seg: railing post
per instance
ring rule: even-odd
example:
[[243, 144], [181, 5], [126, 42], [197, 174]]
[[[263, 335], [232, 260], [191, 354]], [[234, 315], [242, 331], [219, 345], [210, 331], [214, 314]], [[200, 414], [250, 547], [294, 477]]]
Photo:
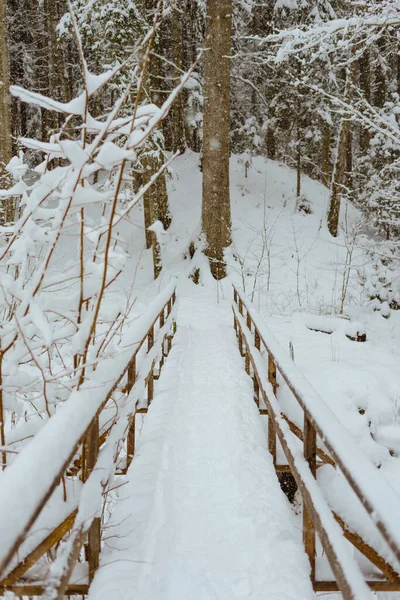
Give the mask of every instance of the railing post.
[[245, 346], [245, 370], [248, 375], [250, 375], [250, 353], [247, 344]]
[[240, 325], [239, 324], [238, 342], [238, 343], [240, 354], [242, 357], [246, 355], [245, 354], [243, 350], [243, 337]]
[[[254, 398], [256, 403], [259, 408], [260, 404], [260, 391], [256, 373], [254, 373], [253, 381], [254, 391]], [[261, 351], [260, 350], [261, 341], [259, 333], [256, 327], [254, 329], [254, 344], [257, 350]]]
[[237, 305], [238, 301], [238, 294], [236, 288], [234, 288], [234, 301]]
[[[248, 375], [250, 375], [250, 352], [247, 344], [246, 342], [245, 349], [245, 370]], [[246, 325], [249, 331], [250, 333], [251, 331], [251, 323], [252, 325], [251, 317], [247, 309], [246, 321]]]
[[[150, 375], [149, 373], [149, 375], [147, 387], [148, 391], [148, 406], [150, 406], [154, 396], [154, 362], [152, 368]], [[150, 329], [148, 335], [148, 351], [149, 353], [154, 344], [154, 324]]]
[[171, 350], [172, 346], [172, 339], [176, 332], [176, 322], [174, 321], [172, 326], [173, 334], [168, 335], [167, 340], [167, 356]]
[[154, 323], [149, 330], [148, 335], [148, 353], [151, 350], [154, 344]]
[[[97, 415], [92, 422], [87, 434], [85, 441], [85, 453], [86, 457], [83, 476], [85, 482], [88, 479], [95, 466], [98, 457], [99, 447], [99, 419]], [[93, 521], [89, 529], [88, 536], [87, 554], [89, 573], [89, 583], [91, 583], [95, 573], [99, 566], [99, 562], [101, 542], [100, 517], [96, 517]]]
[[257, 328], [255, 328], [254, 335], [254, 343], [256, 348], [260, 351], [261, 344], [261, 340], [259, 332]]
[[242, 316], [243, 316], [243, 303], [240, 297], [239, 298], [239, 311]]
[[147, 401], [148, 407], [149, 407], [154, 397], [154, 373], [153, 368], [154, 370], [154, 364], [153, 367], [149, 375], [148, 380], [147, 386], [148, 394], [148, 403]]
[[[159, 316], [159, 328], [160, 330], [164, 327], [165, 321], [164, 310], [164, 306]], [[163, 368], [165, 354], [164, 353], [164, 339], [162, 342], [162, 349], [161, 358], [159, 364], [159, 369], [161, 372], [162, 366]]]
[[[315, 561], [316, 539], [314, 525], [309, 512], [303, 502], [303, 540], [306, 552], [310, 561], [311, 573], [311, 579], [313, 586], [315, 582]], [[304, 455], [309, 465], [311, 471], [314, 477], [316, 476], [316, 455], [317, 447], [316, 432], [312, 423], [308, 418], [306, 414], [304, 417]]]
[[246, 320], [246, 324], [250, 332], [251, 332], [252, 321], [249, 312], [247, 312]]
[[[130, 466], [132, 459], [134, 455], [135, 445], [135, 415], [129, 417], [129, 425], [127, 437], [127, 460], [126, 469]], [[136, 356], [134, 356], [130, 363], [128, 367], [128, 380], [127, 389], [128, 395], [132, 389], [136, 379]]]
[[131, 463], [135, 453], [135, 431], [136, 417], [136, 413], [135, 413], [129, 417], [129, 426], [127, 438], [127, 453], [126, 466], [126, 470], [128, 469]]
[[[269, 413], [268, 418], [268, 442], [269, 450], [272, 456], [273, 464], [276, 465], [276, 433], [274, 424], [271, 416]], [[276, 376], [276, 365], [273, 358], [270, 353], [268, 356], [268, 379], [273, 389], [274, 394], [276, 394], [277, 385]]]
[[128, 367], [127, 378], [127, 389], [128, 395], [131, 390], [135, 382], [136, 378], [136, 356], [134, 356], [131, 361]]

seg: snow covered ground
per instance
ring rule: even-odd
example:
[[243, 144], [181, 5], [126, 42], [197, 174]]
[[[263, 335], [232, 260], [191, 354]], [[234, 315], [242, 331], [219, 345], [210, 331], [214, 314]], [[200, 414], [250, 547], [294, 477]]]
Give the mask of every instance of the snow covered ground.
[[[332, 238], [324, 225], [329, 191], [324, 186], [303, 176], [302, 189], [311, 206], [312, 215], [296, 211], [295, 187], [297, 174], [284, 165], [259, 158], [253, 158], [246, 178], [245, 157], [233, 157], [231, 171], [233, 242], [228, 259], [230, 279], [245, 290], [284, 347], [293, 346], [294, 359], [309, 380], [327, 402], [373, 462], [396, 488], [400, 490], [400, 317], [400, 311], [391, 311], [389, 318], [384, 318], [381, 312], [374, 311], [365, 279], [371, 274], [371, 259], [368, 252], [375, 242], [361, 231], [355, 234], [359, 227], [360, 215], [352, 205], [342, 207], [342, 221], [339, 238]], [[179, 251], [199, 228], [201, 209], [201, 175], [198, 168], [198, 155], [187, 153], [173, 163], [174, 174], [170, 183], [170, 198], [174, 219], [169, 233], [166, 278], [170, 273], [179, 274], [187, 267], [179, 257]], [[358, 329], [366, 333], [368, 341], [359, 343], [350, 340], [345, 333], [353, 336]], [[229, 287], [215, 284], [220, 296], [229, 294]], [[281, 398], [285, 402], [285, 390], [281, 386]], [[343, 314], [338, 317], [342, 304], [343, 296]]]
[[[369, 249], [377, 243], [358, 228], [360, 216], [353, 206], [344, 207], [340, 237], [333, 239], [324, 225], [328, 190], [304, 176], [302, 187], [312, 213], [297, 212], [295, 195], [296, 173], [281, 164], [254, 157], [246, 167], [247, 157], [232, 157], [232, 203], [233, 243], [227, 254], [229, 280], [217, 284], [204, 269], [200, 286], [195, 286], [187, 278], [194, 264], [182, 257], [190, 241], [199, 235], [201, 214], [201, 178], [198, 155], [188, 152], [174, 162], [168, 184], [173, 222], [168, 232], [160, 233], [164, 269], [156, 282], [152, 281], [151, 252], [144, 249], [143, 210], [136, 206], [118, 232], [128, 255], [128, 265], [109, 297], [110, 316], [136, 298], [131, 317], [142, 314], [151, 299], [174, 277], [180, 278], [178, 333], [157, 388], [154, 404], [143, 424], [137, 453], [126, 482], [118, 491], [118, 499], [105, 538], [104, 562], [91, 591], [91, 599], [136, 597], [142, 600], [227, 600], [231, 598], [265, 598], [266, 588], [273, 599], [312, 598], [307, 572], [308, 566], [301, 544], [301, 524], [280, 491], [268, 455], [265, 436], [252, 397], [252, 389], [235, 346], [230, 310], [231, 282], [244, 289], [288, 353], [291, 346], [295, 361], [370, 459], [394, 487], [400, 492], [400, 311], [375, 310], [367, 283], [374, 268]], [[66, 238], [53, 264], [75, 265], [77, 246]], [[295, 422], [302, 424], [286, 387], [280, 380], [279, 399]], [[367, 341], [358, 343], [349, 339], [358, 333], [366, 333]], [[400, 594], [381, 594], [382, 599], [400, 598]], [[323, 472], [323, 486], [329, 486], [329, 473]], [[201, 256], [195, 256], [196, 265], [207, 264]]]
[[[400, 371], [398, 367], [400, 355], [400, 314], [378, 306], [370, 300], [371, 289], [369, 282], [376, 269], [371, 252], [377, 242], [363, 230], [358, 211], [351, 205], [343, 206], [340, 233], [337, 239], [331, 237], [325, 225], [328, 189], [304, 176], [301, 189], [309, 204], [311, 215], [296, 211], [295, 193], [296, 177], [295, 172], [276, 162], [253, 158], [250, 167], [246, 167], [247, 157], [233, 157], [231, 165], [231, 187], [233, 234], [233, 244], [228, 253], [229, 279], [245, 290], [285, 348], [291, 346], [295, 361], [373, 463], [396, 489], [400, 491]], [[180, 254], [199, 230], [201, 214], [201, 176], [198, 166], [198, 156], [188, 153], [173, 163], [174, 172], [169, 185], [173, 224], [163, 239], [165, 268], [162, 278], [188, 273], [188, 266]], [[300, 416], [293, 407], [288, 391], [281, 382], [279, 396], [294, 421], [301, 425]], [[206, 287], [213, 286], [218, 299], [229, 298], [229, 285], [212, 283], [207, 277], [203, 282]], [[358, 332], [367, 334], [367, 342], [351, 341]], [[398, 594], [382, 594], [382, 598], [397, 598]]]
[[102, 558], [103, 565], [97, 574], [89, 595], [90, 600], [117, 598], [124, 600], [228, 600], [250, 598], [257, 600], [306, 600], [313, 597], [309, 574], [309, 564], [301, 542], [301, 535], [275, 474], [258, 410], [254, 402], [252, 381], [245, 373], [232, 326], [230, 306], [227, 301], [218, 303], [212, 293], [187, 282], [178, 289], [177, 334], [138, 442], [137, 454], [128, 472], [126, 485], [122, 487], [108, 528], [109, 536]]

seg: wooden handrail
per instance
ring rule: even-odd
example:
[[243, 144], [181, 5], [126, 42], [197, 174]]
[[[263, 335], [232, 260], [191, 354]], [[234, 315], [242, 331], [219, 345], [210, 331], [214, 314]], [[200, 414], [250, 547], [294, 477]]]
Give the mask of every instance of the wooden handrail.
[[[280, 346], [249, 302], [234, 288], [234, 301], [233, 305], [234, 321], [240, 351], [245, 358], [245, 369], [250, 375], [251, 367], [255, 391], [262, 396], [269, 413], [269, 435], [278, 436], [292, 472], [302, 493], [305, 505], [304, 524], [304, 542], [310, 561], [314, 586], [320, 585], [315, 579], [315, 530], [317, 530], [344, 598], [365, 597], [366, 589], [361, 571], [355, 575], [346, 568], [349, 557], [337, 535], [337, 529], [333, 525], [333, 521], [341, 521], [332, 512], [322, 495], [315, 479], [316, 457], [318, 453], [317, 434], [321, 437], [332, 457], [329, 462], [337, 464], [368, 513], [381, 516], [385, 506], [393, 507], [395, 498], [400, 504], [400, 498], [365, 459], [345, 429], [341, 427], [333, 413], [301, 374]], [[298, 449], [291, 438], [294, 427], [287, 416], [282, 414], [276, 398], [276, 371], [280, 374], [301, 407], [304, 415], [304, 431], [293, 431], [303, 441], [304, 458], [299, 456]], [[400, 580], [392, 568], [356, 535], [349, 535], [348, 531], [345, 536], [391, 579], [391, 590], [395, 584], [400, 589]], [[399, 552], [398, 535], [393, 535], [389, 521], [384, 513], [382, 520], [371, 524], [384, 538], [397, 557]], [[354, 469], [349, 467], [335, 437], [331, 435], [331, 429], [327, 423], [340, 432], [340, 443], [345, 443], [351, 448], [352, 456], [349, 462], [354, 467], [355, 455], [357, 462], [361, 454], [361, 470], [367, 463], [367, 472], [359, 476], [353, 473]], [[388, 499], [377, 503], [371, 494], [364, 495], [369, 484], [365, 477], [382, 480], [383, 487], [388, 490]], [[275, 441], [268, 440], [273, 459], [275, 459]], [[268, 353], [268, 363], [260, 354], [264, 348]], [[325, 418], [321, 418], [321, 411], [325, 413]]]
[[[139, 351], [143, 348], [146, 357], [151, 356], [150, 362], [144, 359], [143, 373], [140, 373], [140, 379], [144, 378], [144, 385], [148, 386], [152, 379], [154, 368], [159, 361], [161, 367], [171, 346], [170, 340], [175, 331], [175, 318], [172, 310], [176, 300], [175, 285], [169, 285], [159, 296], [157, 302], [151, 304], [146, 314], [146, 322], [151, 322], [150, 328], [143, 330], [141, 322], [129, 332], [132, 343], [121, 348], [118, 364], [114, 369], [110, 369], [110, 382], [100, 390], [88, 383], [57, 411], [31, 441], [29, 447], [21, 452], [15, 461], [4, 472], [0, 494], [0, 529], [9, 534], [0, 547], [0, 572], [6, 579], [0, 582], [0, 588], [7, 589], [7, 568], [20, 545], [32, 528], [37, 518], [70, 466], [81, 444], [85, 442], [84, 461], [79, 465], [85, 482], [91, 472], [97, 468], [97, 457], [100, 444], [105, 441], [112, 428], [110, 428], [105, 438], [98, 433], [98, 417], [126, 376], [127, 382], [122, 389], [126, 394], [131, 394], [136, 378], [136, 364]], [[98, 557], [100, 550], [100, 522], [95, 520], [89, 531], [89, 572], [93, 575], [98, 563]], [[32, 466], [29, 457], [34, 453], [48, 458], [47, 473], [43, 474], [43, 464], [33, 464], [29, 477], [34, 479], [37, 470], [37, 484], [34, 496], [26, 494], [26, 465]], [[76, 435], [70, 446], [56, 435], [61, 423], [68, 427], [71, 415]], [[57, 529], [54, 536], [50, 533], [28, 557], [28, 563], [36, 556], [42, 555], [42, 550], [53, 539], [58, 540]], [[6, 521], [12, 514], [16, 499], [21, 502], [17, 511], [19, 519], [9, 531]], [[21, 574], [25, 570], [24, 557], [21, 564], [13, 568], [13, 573]], [[82, 418], [77, 418], [76, 411], [85, 406]], [[132, 405], [133, 414], [137, 408], [139, 398], [135, 398]], [[128, 432], [128, 420], [124, 430], [123, 440]], [[58, 445], [62, 447], [58, 456], [57, 451]], [[156, 344], [155, 328], [158, 324]], [[79, 404], [78, 400], [87, 404]], [[147, 340], [147, 347], [143, 346]]]

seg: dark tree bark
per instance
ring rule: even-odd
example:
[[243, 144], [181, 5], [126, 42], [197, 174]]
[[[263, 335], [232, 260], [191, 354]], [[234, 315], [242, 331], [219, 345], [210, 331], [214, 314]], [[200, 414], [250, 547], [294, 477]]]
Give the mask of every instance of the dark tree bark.
[[[0, 187], [7, 187], [10, 183], [10, 179], [5, 168], [12, 157], [12, 142], [11, 119], [11, 102], [9, 89], [10, 81], [9, 66], [8, 43], [5, 0], [0, 0]], [[12, 199], [4, 201], [4, 221], [9, 222], [13, 220], [12, 207]]]
[[334, 171], [332, 179], [331, 195], [327, 222], [329, 230], [332, 236], [337, 237], [338, 233], [342, 185], [344, 181], [346, 169], [348, 149], [349, 139], [349, 120], [342, 120], [340, 129], [337, 152]]
[[[161, 270], [161, 258], [159, 245], [156, 236], [153, 232], [148, 230], [148, 227], [158, 220], [163, 224], [165, 230], [169, 228], [171, 221], [165, 176], [164, 172], [156, 180], [144, 197], [144, 218], [146, 241], [146, 248], [152, 248], [154, 277], [157, 278]], [[145, 86], [146, 92], [150, 97], [152, 102], [159, 105], [164, 100], [159, 97], [159, 82], [163, 75], [161, 61], [157, 56], [153, 55], [150, 59], [148, 66], [147, 76]], [[161, 159], [157, 156], [144, 154], [142, 161], [144, 167], [143, 184], [147, 183], [161, 167]], [[148, 17], [149, 24], [151, 23], [157, 4], [154, 0], [145, 0], [145, 6]], [[156, 46], [157, 54], [163, 53], [163, 48], [160, 48], [160, 40]], [[154, 150], [150, 147], [147, 147], [145, 151]]]
[[322, 153], [321, 176], [321, 180], [324, 185], [328, 187], [330, 182], [331, 162], [331, 128], [329, 124], [325, 122], [322, 126]]
[[226, 265], [224, 259], [224, 250], [231, 242], [230, 184], [229, 171], [230, 145], [230, 63], [232, 28], [232, 0], [207, 0], [206, 48], [204, 70], [204, 114], [203, 137], [203, 189], [202, 224], [206, 239], [206, 252], [210, 260], [211, 272], [216, 279], [221, 279], [226, 276]]
[[[359, 77], [360, 81], [360, 87], [364, 97], [369, 104], [371, 101], [371, 83], [370, 60], [370, 52], [366, 51], [359, 60], [359, 69], [360, 73]], [[362, 127], [360, 133], [360, 148], [362, 152], [366, 152], [369, 146], [370, 140], [370, 132], [364, 127]]]
[[[346, 182], [346, 173], [349, 181], [349, 174], [348, 170], [349, 164], [349, 154], [351, 158], [351, 138], [350, 121], [346, 118], [342, 118], [339, 132], [337, 150], [332, 177], [331, 194], [327, 220], [328, 228], [332, 236], [336, 237], [338, 236], [341, 197], [343, 186]], [[354, 61], [346, 70], [345, 99], [346, 103], [351, 103], [357, 70], [357, 65]]]
[[[173, 136], [173, 152], [179, 151], [181, 154], [185, 152], [186, 146], [184, 109], [183, 98], [182, 94], [179, 94], [171, 108], [171, 113]], [[177, 84], [182, 72], [183, 63], [182, 58], [182, 35], [183, 15], [182, 11], [174, 8], [172, 14], [172, 39], [173, 61], [177, 68], [174, 70], [175, 83]]]

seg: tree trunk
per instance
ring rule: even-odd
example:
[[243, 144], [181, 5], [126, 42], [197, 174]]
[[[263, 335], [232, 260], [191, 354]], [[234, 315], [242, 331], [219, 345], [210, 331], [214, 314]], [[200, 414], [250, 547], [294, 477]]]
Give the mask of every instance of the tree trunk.
[[[367, 49], [363, 54], [359, 60], [360, 82], [360, 87], [362, 91], [364, 97], [367, 102], [371, 104], [371, 83], [370, 60], [370, 53]], [[368, 150], [370, 141], [370, 133], [365, 127], [361, 127], [360, 136], [360, 144], [361, 150], [364, 154]]]
[[330, 180], [331, 162], [331, 158], [330, 154], [331, 150], [331, 132], [330, 125], [326, 121], [323, 125], [323, 129], [322, 150], [321, 178], [323, 185], [328, 187]]
[[[11, 99], [9, 91], [10, 81], [9, 67], [8, 44], [5, 0], [0, 0], [0, 100], [0, 187], [8, 187], [12, 181], [5, 168], [12, 157], [11, 109]], [[6, 223], [12, 221], [13, 217], [13, 204], [12, 199], [4, 200], [4, 220]]]
[[[160, 248], [155, 233], [148, 229], [155, 221], [161, 221], [165, 230], [170, 226], [171, 220], [168, 203], [168, 199], [165, 176], [162, 173], [153, 184], [144, 196], [144, 219], [146, 242], [146, 246], [148, 249], [152, 248], [154, 278], [157, 278], [162, 268]], [[160, 162], [157, 157], [147, 157], [142, 158], [145, 168], [142, 184], [146, 184], [150, 180], [160, 167]]]
[[[148, 231], [148, 227], [158, 220], [163, 224], [165, 230], [169, 228], [171, 222], [166, 183], [165, 174], [162, 173], [144, 196], [144, 218], [146, 241], [146, 248], [152, 248], [153, 260], [154, 278], [157, 278], [161, 270], [161, 257], [160, 250], [156, 235], [152, 231]], [[162, 102], [157, 91], [162, 73], [161, 59], [154, 55], [150, 59], [145, 87], [153, 103], [158, 105]], [[143, 184], [147, 183], [161, 167], [162, 162], [158, 155], [146, 155], [146, 152], [156, 149], [151, 147], [147, 146], [145, 150], [145, 154], [142, 158], [144, 169]], [[149, 16], [150, 23], [157, 4], [154, 0], [146, 0], [145, 3]], [[157, 47], [155, 52], [162, 54], [162, 48]], [[152, 144], [151, 139], [148, 143]]]
[[[184, 153], [186, 148], [185, 125], [183, 99], [182, 94], [178, 95], [171, 108], [171, 114], [173, 130], [173, 152], [179, 151], [182, 155]], [[177, 11], [175, 7], [172, 14], [172, 31], [173, 61], [177, 68], [174, 70], [175, 84], [177, 84], [182, 74], [182, 68], [183, 64], [182, 57], [182, 11]]]
[[349, 136], [349, 121], [342, 119], [339, 136], [337, 153], [332, 181], [331, 194], [328, 216], [328, 228], [332, 236], [337, 237], [338, 233], [339, 218], [340, 212], [340, 205], [342, 186], [346, 170]]
[[[332, 176], [331, 193], [330, 201], [327, 219], [328, 228], [332, 236], [337, 237], [339, 225], [340, 208], [342, 188], [345, 183], [346, 173], [348, 165], [349, 155], [350, 150], [349, 145], [351, 140], [350, 123], [348, 119], [342, 117], [340, 127], [336, 157]], [[352, 88], [354, 81], [356, 70], [356, 63], [352, 63], [352, 65], [347, 68], [345, 90], [345, 101], [351, 104], [352, 94]]]
[[8, 163], [12, 156], [11, 114], [11, 106], [9, 89], [10, 83], [9, 66], [8, 45], [5, 0], [0, 0], [0, 50], [1, 54], [0, 59], [0, 146], [0, 174], [2, 174], [2, 169]]
[[296, 167], [297, 177], [296, 192], [297, 200], [300, 198], [301, 194], [301, 174], [302, 176], [301, 167], [301, 145], [299, 128], [297, 128], [297, 139], [296, 162]]
[[230, 145], [230, 63], [232, 28], [232, 0], [207, 0], [206, 48], [204, 70], [204, 113], [203, 136], [203, 191], [202, 224], [206, 239], [206, 252], [210, 260], [211, 272], [216, 279], [221, 279], [226, 276], [226, 265], [224, 259], [224, 250], [231, 242], [230, 184], [229, 171]]
[[388, 87], [384, 71], [382, 67], [382, 63], [380, 59], [381, 55], [384, 55], [385, 47], [385, 40], [382, 36], [378, 41], [376, 45], [376, 57], [374, 69], [375, 80], [374, 91], [374, 105], [380, 108], [384, 106], [386, 100]]
[[[267, 145], [267, 156], [273, 161], [276, 157], [276, 144], [275, 137], [274, 128], [269, 122], [267, 129], [266, 139]], [[268, 114], [270, 121], [272, 118], [272, 110], [270, 107], [269, 112], [269, 116]]]

